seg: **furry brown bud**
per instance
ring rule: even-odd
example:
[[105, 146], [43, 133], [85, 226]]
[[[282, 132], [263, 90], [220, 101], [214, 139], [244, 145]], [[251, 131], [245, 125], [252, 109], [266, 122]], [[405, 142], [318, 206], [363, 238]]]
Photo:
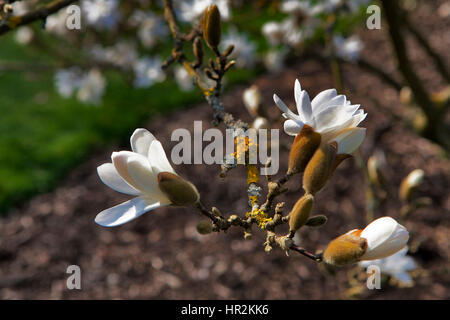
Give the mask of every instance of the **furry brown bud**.
[[306, 221], [305, 225], [312, 227], [318, 227], [324, 225], [327, 221], [327, 217], [324, 215], [318, 215], [311, 217]]
[[326, 249], [323, 254], [323, 260], [325, 263], [337, 266], [341, 266], [357, 262], [361, 258], [365, 252], [367, 248], [367, 241], [355, 234], [351, 234], [347, 233], [331, 241]]
[[221, 39], [221, 21], [220, 12], [217, 5], [211, 5], [206, 8], [204, 13], [202, 22], [203, 34], [204, 38], [208, 45], [213, 49], [217, 49]]
[[319, 146], [321, 141], [321, 135], [313, 130], [313, 128], [305, 124], [302, 129], [295, 139], [291, 147], [289, 158], [289, 162], [288, 173], [290, 175], [298, 173], [304, 171], [309, 161]]
[[200, 221], [197, 225], [197, 230], [200, 234], [205, 235], [211, 233], [213, 229], [211, 223], [210, 223], [207, 221]]
[[336, 152], [336, 144], [332, 143], [318, 148], [306, 166], [303, 178], [303, 189], [308, 193], [315, 194], [322, 189], [325, 185], [329, 178], [331, 173], [335, 166]]
[[314, 201], [314, 197], [310, 194], [306, 194], [298, 200], [292, 209], [289, 215], [289, 222], [290, 232], [294, 232], [301, 228], [305, 224], [308, 219], [313, 206]]
[[194, 204], [198, 201], [200, 197], [198, 192], [195, 186], [191, 183], [183, 179], [177, 175], [169, 172], [160, 172], [157, 177], [158, 179], [158, 185], [160, 189], [163, 193], [167, 195], [172, 204], [179, 206], [186, 206]]

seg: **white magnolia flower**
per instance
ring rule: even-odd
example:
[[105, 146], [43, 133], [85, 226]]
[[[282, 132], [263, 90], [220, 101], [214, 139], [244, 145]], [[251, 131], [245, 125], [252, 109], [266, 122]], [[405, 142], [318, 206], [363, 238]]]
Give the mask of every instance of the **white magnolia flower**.
[[369, 261], [361, 261], [359, 264], [361, 267], [366, 268], [372, 265], [376, 265], [380, 268], [381, 272], [389, 275], [397, 280], [404, 285], [409, 286], [413, 285], [413, 280], [408, 272], [417, 269], [417, 264], [411, 256], [407, 256], [408, 248], [406, 245], [405, 247], [396, 253], [388, 257], [382, 259], [378, 259]]
[[278, 45], [282, 43], [284, 38], [284, 34], [282, 24], [274, 21], [269, 21], [262, 26], [262, 32], [263, 34], [268, 40], [271, 45], [274, 46]]
[[354, 61], [358, 59], [363, 46], [361, 41], [358, 36], [355, 35], [345, 39], [341, 36], [334, 36], [333, 41], [334, 47], [336, 51], [336, 55], [346, 60], [350, 61]]
[[81, 72], [82, 71], [75, 67], [74, 68], [57, 70], [54, 75], [54, 81], [56, 89], [61, 96], [65, 98], [69, 98], [80, 86], [82, 76]]
[[261, 94], [259, 89], [257, 85], [252, 85], [252, 86], [246, 89], [243, 94], [243, 101], [245, 106], [251, 115], [255, 117], [258, 115], [258, 110], [262, 99]]
[[179, 87], [182, 91], [189, 91], [193, 90], [194, 86], [193, 79], [192, 77], [185, 68], [181, 66], [177, 66], [174, 71], [175, 79]]
[[284, 67], [284, 63], [286, 59], [287, 53], [288, 55], [288, 51], [284, 46], [284, 48], [277, 50], [270, 50], [265, 54], [263, 58], [263, 62], [268, 71], [273, 72], [279, 72]]
[[235, 59], [237, 68], [253, 67], [255, 60], [255, 47], [254, 43], [249, 40], [247, 34], [239, 34], [236, 29], [231, 29], [223, 38], [219, 46], [224, 50], [230, 45], [234, 45], [234, 49], [230, 57]]
[[182, 20], [188, 22], [192, 22], [202, 16], [206, 8], [210, 5], [216, 4], [220, 12], [221, 18], [226, 21], [230, 19], [231, 13], [229, 0], [177, 0], [175, 3], [175, 7], [180, 9], [179, 15]]
[[285, 13], [290, 14], [292, 14], [298, 16], [310, 16], [315, 15], [322, 12], [323, 10], [322, 6], [320, 4], [314, 5], [311, 4], [310, 1], [294, 0], [284, 0], [281, 4], [280, 10]]
[[165, 80], [165, 73], [162, 69], [162, 62], [160, 58], [156, 57], [145, 57], [140, 59], [134, 64], [134, 68], [135, 76], [134, 85], [138, 88], [147, 88], [151, 86], [155, 83], [160, 82]]
[[130, 68], [136, 61], [138, 56], [136, 51], [135, 44], [131, 42], [121, 40], [112, 46], [104, 48], [99, 45], [95, 45], [95, 46], [89, 50], [91, 55], [96, 61], [110, 63], [121, 68], [126, 69]]
[[66, 23], [68, 16], [67, 12], [65, 10], [61, 10], [56, 13], [49, 16], [47, 18], [45, 22], [45, 30], [49, 32], [50, 33], [62, 36], [66, 34], [69, 30], [66, 25]]
[[358, 110], [360, 105], [352, 105], [345, 95], [338, 95], [336, 89], [330, 89], [322, 91], [311, 101], [307, 92], [301, 89], [300, 83], [298, 79], [295, 81], [294, 92], [298, 115], [291, 111], [283, 101], [274, 93], [274, 100], [277, 105], [283, 112], [283, 117], [288, 118], [284, 123], [284, 129], [287, 134], [294, 136], [300, 132], [304, 125], [308, 125], [316, 132], [321, 134], [321, 144], [328, 143], [335, 141], [338, 142], [338, 154], [345, 153], [349, 154], [356, 150], [365, 138], [365, 128], [361, 128], [357, 127], [360, 122], [364, 120], [367, 114], [362, 109]]
[[81, 79], [78, 92], [77, 97], [80, 101], [86, 103], [99, 104], [103, 95], [105, 87], [105, 80], [101, 73], [98, 69], [92, 69]]
[[262, 129], [268, 129], [269, 127], [269, 123], [267, 119], [263, 117], [257, 117], [254, 121], [253, 120], [252, 127], [257, 130]]
[[119, 16], [119, 4], [118, 0], [84, 0], [81, 2], [81, 6], [83, 13], [83, 17], [85, 17], [87, 24], [91, 25], [97, 28], [103, 29], [107, 29], [114, 28], [118, 22]]
[[128, 21], [130, 25], [138, 28], [138, 36], [141, 42], [145, 47], [149, 48], [153, 48], [159, 40], [164, 39], [168, 35], [169, 31], [167, 27], [162, 18], [156, 15], [152, 11], [146, 12], [139, 10], [135, 10]]
[[[397, 221], [390, 217], [382, 217], [371, 222], [365, 229], [356, 231], [356, 233], [360, 233], [360, 237], [367, 240], [367, 248], [364, 254], [361, 258], [361, 260], [373, 260], [387, 257], [397, 252], [405, 247], [409, 238], [409, 233], [406, 228], [398, 223]], [[354, 233], [355, 231], [350, 232]]]
[[34, 33], [33, 29], [27, 26], [23, 26], [19, 28], [18, 29], [15, 35], [15, 39], [19, 44], [23, 44], [24, 45], [30, 43], [31, 40], [33, 39]]
[[16, 1], [11, 4], [13, 12], [12, 13], [13, 16], [20, 16], [25, 14], [29, 12], [30, 10], [31, 4], [29, 0], [24, 0], [20, 1]]
[[95, 222], [103, 226], [112, 227], [117, 226], [130, 221], [140, 216], [145, 213], [163, 206], [171, 205], [170, 195], [169, 195], [161, 189], [159, 182], [160, 174], [169, 175], [181, 180], [170, 164], [161, 143], [147, 130], [141, 128], [135, 130], [130, 139], [132, 151], [128, 151], [112, 152], [112, 163], [107, 163], [103, 164], [97, 168], [98, 174], [103, 183], [116, 191], [137, 197], [101, 212], [95, 217]]

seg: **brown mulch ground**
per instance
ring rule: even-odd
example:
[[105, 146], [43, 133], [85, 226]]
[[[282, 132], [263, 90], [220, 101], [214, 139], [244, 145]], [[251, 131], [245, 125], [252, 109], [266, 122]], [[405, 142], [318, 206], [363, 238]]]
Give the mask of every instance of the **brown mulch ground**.
[[[288, 257], [278, 249], [267, 255], [263, 249], [264, 233], [256, 232], [252, 241], [244, 241], [240, 230], [202, 236], [196, 232], [196, 224], [202, 219], [194, 210], [162, 208], [121, 227], [109, 229], [98, 226], [92, 221], [99, 211], [128, 199], [103, 185], [97, 177], [96, 166], [108, 161], [111, 151], [129, 149], [128, 143], [97, 151], [93, 157], [73, 170], [54, 192], [38, 196], [0, 220], [0, 299], [316, 299], [349, 298], [348, 272], [352, 267], [340, 269], [334, 275], [302, 256], [294, 254]], [[423, 168], [427, 175], [418, 193], [433, 199], [433, 207], [417, 210], [404, 224], [411, 232], [411, 246], [415, 247], [413, 255], [420, 267], [414, 275], [416, 284], [413, 288], [399, 288], [384, 283], [381, 291], [362, 290], [357, 297], [375, 299], [450, 299], [449, 254], [450, 210], [449, 183], [450, 163], [442, 158], [440, 149], [396, 122], [392, 123], [387, 108], [398, 114], [405, 112], [395, 92], [372, 77], [354, 68], [345, 68], [345, 78], [352, 102], [361, 103], [369, 115], [363, 124], [369, 134], [361, 149], [365, 160], [377, 149], [383, 149], [387, 158], [390, 187], [388, 200], [380, 206], [376, 216], [388, 215], [398, 219], [400, 205], [395, 187], [414, 168]], [[314, 213], [327, 214], [329, 222], [320, 229], [301, 229], [302, 245], [312, 250], [323, 249], [332, 238], [351, 229], [365, 226], [365, 202], [364, 179], [353, 160], [348, 160], [341, 165], [328, 185], [317, 197]], [[179, 174], [193, 181], [199, 190], [206, 205], [219, 207], [226, 213], [242, 213], [247, 210], [246, 183], [242, 168], [233, 169], [225, 180], [220, 180], [218, 166], [196, 165], [173, 166]], [[304, 61], [288, 68], [280, 74], [262, 76], [255, 81], [262, 91], [270, 118], [279, 119], [281, 114], [272, 101], [274, 91], [287, 102], [293, 103], [293, 84], [296, 77], [301, 77], [302, 86], [313, 96], [320, 91], [333, 86], [329, 70], [314, 62]], [[169, 141], [171, 132], [177, 128], [186, 128], [193, 132], [193, 120], [202, 120], [204, 128], [210, 125], [212, 113], [205, 103], [188, 110], [154, 118], [145, 126], [169, 149], [175, 144]], [[382, 32], [364, 31], [365, 56], [390, 71], [394, 67]], [[436, 22], [426, 26], [433, 44], [448, 58], [449, 29]], [[224, 101], [229, 111], [245, 120], [250, 119], [241, 101], [243, 87], [238, 87], [226, 95]], [[66, 290], [66, 267], [73, 264], [80, 265], [82, 272], [82, 290]], [[289, 209], [301, 194], [300, 176], [289, 181], [290, 191], [279, 198]], [[437, 88], [441, 85], [419, 51], [415, 50], [414, 58], [424, 77]], [[415, 18], [429, 12], [438, 1], [423, 5]], [[290, 144], [292, 138], [281, 133], [282, 143]], [[367, 94], [377, 99], [384, 108], [376, 107]], [[287, 159], [287, 150], [281, 149], [280, 159]], [[389, 128], [374, 142], [384, 128]]]

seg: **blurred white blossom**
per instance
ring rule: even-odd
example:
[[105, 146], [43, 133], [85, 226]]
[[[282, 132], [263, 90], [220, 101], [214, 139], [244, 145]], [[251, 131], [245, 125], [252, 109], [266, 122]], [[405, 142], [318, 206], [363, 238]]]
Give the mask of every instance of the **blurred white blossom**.
[[348, 38], [344, 38], [341, 36], [335, 36], [333, 39], [333, 43], [336, 51], [336, 55], [346, 60], [350, 61], [354, 61], [358, 59], [363, 46], [361, 41], [358, 36], [354, 35]]
[[175, 79], [179, 87], [182, 91], [189, 91], [193, 90], [194, 86], [193, 80], [185, 68], [181, 66], [177, 66], [174, 71]]
[[175, 0], [175, 7], [177, 10], [181, 19], [186, 22], [192, 22], [201, 17], [208, 6], [213, 4], [217, 5], [221, 15], [221, 18], [226, 21], [230, 19], [231, 12], [229, 0]]
[[45, 28], [49, 33], [56, 34], [61, 36], [66, 34], [68, 31], [68, 27], [67, 29], [66, 23], [68, 15], [66, 11], [65, 10], [61, 10], [56, 13], [49, 16], [47, 18], [45, 22]]
[[56, 89], [60, 95], [66, 98], [70, 97], [80, 86], [82, 75], [81, 70], [75, 67], [68, 69], [62, 69], [57, 71], [54, 75], [54, 81]]
[[82, 12], [87, 24], [99, 29], [110, 29], [115, 27], [118, 21], [119, 17], [119, 4], [118, 0], [82, 0], [81, 3]]
[[246, 34], [239, 34], [236, 29], [232, 28], [223, 38], [220, 45], [223, 51], [230, 45], [234, 45], [234, 49], [230, 57], [236, 60], [236, 68], [252, 67], [255, 62], [255, 43], [251, 42]]
[[18, 16], [26, 14], [30, 9], [30, 1], [28, 0], [23, 0], [21, 1], [16, 1], [12, 3], [13, 16]]
[[155, 83], [160, 82], [165, 80], [165, 73], [162, 69], [162, 60], [157, 57], [143, 57], [135, 62], [134, 67], [135, 78], [134, 83], [135, 87], [140, 88], [147, 88], [151, 86]]
[[371, 265], [375, 265], [380, 268], [381, 272], [389, 275], [397, 280], [404, 285], [409, 286], [413, 285], [413, 280], [408, 272], [413, 270], [417, 268], [417, 264], [412, 257], [406, 255], [408, 251], [408, 247], [406, 247], [394, 254], [386, 258], [369, 261], [362, 261], [358, 264], [365, 269]]
[[15, 40], [19, 43], [24, 45], [30, 43], [34, 35], [34, 33], [31, 27], [25, 26], [21, 26], [23, 27], [18, 28], [15, 34]]
[[65, 98], [70, 98], [77, 90], [77, 99], [85, 103], [89, 103], [98, 104], [101, 100], [105, 86], [105, 80], [98, 69], [93, 69], [88, 72], [83, 74], [81, 70], [75, 67], [68, 69], [63, 69], [56, 72], [54, 76], [55, 86], [59, 94]]
[[129, 19], [129, 23], [133, 26], [138, 28], [138, 32], [137, 34], [142, 45], [148, 48], [153, 48], [157, 42], [164, 38], [168, 36], [169, 31], [165, 23], [162, 18], [149, 11], [150, 12], [145, 12], [140, 10], [136, 10]]
[[273, 72], [277, 72], [281, 70], [284, 66], [284, 62], [288, 53], [286, 48], [281, 48], [283, 49], [274, 49], [270, 50], [264, 55], [263, 60], [265, 66], [268, 71]]
[[113, 46], [104, 48], [98, 45], [93, 47], [91, 50], [92, 57], [99, 62], [103, 62], [110, 63], [114, 65], [122, 68], [127, 69], [131, 68], [138, 58], [134, 42], [120, 41]]
[[99, 104], [103, 95], [105, 87], [105, 80], [101, 73], [98, 69], [91, 69], [81, 80], [80, 87], [77, 94], [77, 98], [82, 102], [86, 103]]
[[300, 17], [311, 16], [322, 12], [324, 9], [323, 5], [319, 4], [312, 5], [310, 1], [294, 0], [284, 0], [281, 4], [280, 10], [285, 13], [295, 15]]

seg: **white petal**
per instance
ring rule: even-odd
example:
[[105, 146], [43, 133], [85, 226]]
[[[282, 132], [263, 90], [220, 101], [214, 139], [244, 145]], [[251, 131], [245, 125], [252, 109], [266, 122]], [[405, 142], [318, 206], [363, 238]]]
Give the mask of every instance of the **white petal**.
[[149, 149], [148, 158], [154, 173], [157, 175], [160, 172], [170, 172], [174, 174], [176, 174], [176, 173], [169, 162], [167, 158], [164, 150], [161, 144], [158, 140], [154, 140], [151, 144]]
[[363, 121], [367, 115], [367, 113], [364, 113], [364, 110], [358, 110], [351, 118], [339, 124], [332, 126], [328, 127], [325, 129], [321, 128], [320, 132], [322, 135], [322, 141], [332, 141], [332, 140], [346, 129], [356, 127], [359, 123]]
[[399, 224], [393, 219], [389, 217], [383, 217], [373, 221], [361, 233], [360, 237], [367, 239], [368, 247], [366, 253], [362, 256], [361, 260], [370, 260], [384, 258], [393, 254], [405, 247], [409, 238], [409, 234], [405, 227]]
[[301, 98], [300, 96], [302, 91], [300, 83], [298, 79], [295, 80], [294, 91], [294, 95], [297, 107], [301, 102]]
[[315, 106], [314, 115], [316, 116], [323, 111], [328, 109], [330, 108], [334, 108], [337, 106], [343, 106], [347, 105], [346, 103], [346, 99], [345, 95], [339, 95], [335, 96], [329, 100]]
[[113, 152], [112, 156], [111, 156], [113, 164], [118, 173], [125, 181], [136, 189], [140, 191], [140, 187], [141, 188], [131, 176], [128, 171], [128, 167], [127, 162], [129, 158], [137, 156], [137, 157], [141, 157], [146, 160], [147, 158], [137, 153], [132, 152], [128, 151], [122, 151], [118, 152]]
[[133, 133], [130, 139], [130, 140], [132, 151], [140, 154], [146, 156], [148, 155], [148, 151], [151, 143], [155, 138], [148, 130], [141, 128], [137, 128]]
[[100, 178], [102, 182], [112, 189], [119, 192], [130, 195], [138, 195], [139, 191], [127, 183], [118, 173], [112, 163], [105, 163], [98, 167], [97, 166], [97, 171]]
[[297, 103], [297, 106], [298, 112], [300, 116], [304, 121], [306, 123], [310, 125], [314, 128], [315, 126], [315, 122], [313, 118], [312, 117], [312, 111], [310, 99], [308, 94], [306, 91], [302, 91], [300, 94], [299, 100], [300, 104]]
[[337, 93], [336, 89], [327, 89], [317, 94], [311, 102], [312, 108], [314, 113], [315, 113], [315, 109], [319, 106], [327, 103], [333, 98], [337, 96]]
[[140, 197], [137, 197], [130, 200], [101, 212], [96, 216], [95, 221], [98, 224], [107, 227], [114, 227], [128, 222], [138, 217], [147, 212], [155, 209], [165, 205], [158, 202], [149, 203], [145, 201]]
[[162, 192], [158, 187], [157, 176], [153, 171], [149, 163], [145, 158], [137, 157], [136, 156], [128, 158], [127, 163], [128, 171], [130, 175], [139, 186], [141, 190], [147, 194], [150, 194], [151, 196], [159, 201], [164, 202], [168, 201], [167, 197]]
[[350, 154], [354, 152], [361, 144], [364, 140], [366, 133], [366, 129], [357, 127], [348, 130], [337, 136], [334, 140], [338, 143], [338, 147], [337, 154]]
[[352, 115], [346, 112], [344, 106], [331, 106], [326, 109], [315, 115], [316, 127], [316, 131], [321, 133], [325, 130], [331, 127], [336, 126], [347, 121], [347, 120], [351, 119]]
[[299, 116], [294, 114], [280, 98], [275, 94], [274, 93], [273, 98], [277, 106], [291, 119], [297, 121], [301, 121]]
[[284, 122], [284, 130], [288, 135], [295, 136], [300, 132], [303, 126], [303, 124], [299, 124], [293, 120], [289, 119]]

